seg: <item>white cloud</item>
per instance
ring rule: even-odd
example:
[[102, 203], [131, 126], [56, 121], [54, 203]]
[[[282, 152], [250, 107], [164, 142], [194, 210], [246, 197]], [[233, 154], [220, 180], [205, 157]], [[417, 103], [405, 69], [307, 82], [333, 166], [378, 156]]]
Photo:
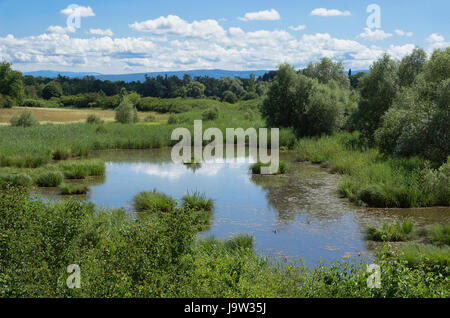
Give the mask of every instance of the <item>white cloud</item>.
[[400, 36], [412, 37], [413, 35], [413, 33], [411, 32], [406, 32], [402, 30], [397, 29], [396, 28], [395, 33]]
[[69, 16], [86, 17], [90, 17], [95, 16], [95, 14], [90, 6], [87, 7], [75, 5], [69, 5], [68, 7], [62, 10], [61, 11], [62, 14]]
[[392, 34], [391, 33], [387, 33], [380, 29], [377, 29], [373, 31], [369, 28], [365, 28], [363, 33], [359, 34], [358, 37], [369, 41], [376, 41], [383, 40], [392, 36]]
[[450, 42], [446, 42], [444, 37], [442, 35], [435, 33], [434, 33], [427, 37], [426, 42], [430, 43], [429, 44], [428, 51], [430, 54], [433, 50], [438, 49], [442, 49], [447, 47], [450, 46]]
[[444, 38], [442, 35], [435, 33], [431, 34], [426, 40], [427, 42], [432, 43], [444, 42], [445, 39]]
[[209, 20], [196, 21], [189, 23], [178, 16], [171, 15], [141, 22], [135, 22], [134, 24], [130, 24], [129, 27], [137, 31], [150, 33], [158, 35], [174, 35], [178, 36], [200, 38], [204, 39], [215, 38], [219, 38], [225, 36], [226, 32], [219, 24], [216, 20], [208, 19]]
[[89, 32], [91, 34], [105, 36], [113, 36], [113, 33], [111, 29], [104, 29], [106, 30], [100, 29], [90, 29]]
[[[106, 35], [108, 29], [90, 31], [92, 37], [80, 38], [60, 27], [50, 27], [51, 31], [40, 35], [16, 38], [12, 35], [0, 38], [0, 59], [12, 62], [15, 68], [24, 71], [47, 69], [66, 71], [93, 71], [103, 73], [143, 72], [197, 69], [227, 69], [231, 70], [274, 69], [282, 62], [289, 62], [298, 68], [306, 66], [310, 61], [316, 61], [323, 57], [328, 57], [337, 61], [343, 61], [346, 66], [355, 69], [368, 69], [371, 63], [386, 51], [398, 59], [413, 50], [413, 45], [391, 46], [385, 49], [372, 45], [365, 45], [354, 39], [336, 38], [327, 33], [304, 34], [300, 36], [288, 30], [260, 30], [248, 31], [234, 26], [225, 30], [214, 20], [187, 22], [178, 17], [170, 16], [133, 24], [132, 28], [144, 32], [149, 32], [148, 36], [136, 37], [116, 37]], [[446, 42], [442, 36], [435, 34], [429, 40], [432, 47], [441, 46]], [[293, 26], [290, 30], [303, 28], [301, 26]]]
[[269, 9], [271, 10], [267, 10], [256, 12], [250, 12], [245, 14], [244, 17], [238, 18], [239, 20], [246, 21], [254, 21], [258, 20], [263, 21], [273, 21], [280, 20], [280, 14], [274, 9]]
[[48, 32], [53, 33], [63, 34], [68, 33], [75, 33], [76, 31], [76, 29], [75, 28], [70, 26], [66, 27], [56, 26], [49, 26], [47, 29]]
[[324, 17], [335, 16], [350, 16], [352, 12], [348, 11], [342, 11], [335, 9], [317, 8], [318, 9], [314, 9], [311, 13], [312, 16], [320, 16]]
[[290, 26], [289, 29], [295, 31], [301, 31], [306, 29], [306, 25], [299, 25], [297, 26]]

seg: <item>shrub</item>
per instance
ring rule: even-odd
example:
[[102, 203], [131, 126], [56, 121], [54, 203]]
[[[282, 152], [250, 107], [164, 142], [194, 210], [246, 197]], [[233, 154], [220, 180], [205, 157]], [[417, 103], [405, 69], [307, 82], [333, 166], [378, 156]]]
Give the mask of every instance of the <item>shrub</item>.
[[237, 102], [238, 100], [237, 96], [231, 91], [227, 90], [228, 91], [223, 92], [222, 96], [222, 100], [223, 102], [227, 102], [233, 104]]
[[156, 117], [155, 116], [150, 114], [151, 115], [146, 116], [144, 120], [146, 122], [152, 122], [156, 121]]
[[70, 185], [64, 184], [59, 187], [61, 196], [62, 195], [79, 195], [88, 193], [89, 189], [89, 187], [85, 185]]
[[38, 124], [31, 111], [27, 110], [25, 110], [18, 116], [16, 115], [11, 118], [10, 122], [12, 126], [29, 127], [33, 126]]
[[214, 207], [214, 201], [211, 199], [206, 199], [206, 197], [204, 193], [194, 192], [191, 194], [186, 194], [182, 199], [183, 207], [194, 210], [196, 210], [211, 211]]
[[92, 114], [88, 116], [86, 120], [86, 123], [91, 124], [102, 124], [103, 122], [103, 120], [97, 116]]
[[167, 123], [170, 125], [174, 125], [182, 123], [181, 122], [181, 121], [179, 117], [173, 114], [169, 116], [168, 119]]
[[176, 201], [172, 198], [162, 193], [157, 192], [156, 189], [150, 192], [142, 192], [138, 194], [134, 197], [134, 205], [135, 209], [139, 212], [148, 212], [157, 213], [162, 212], [166, 213], [174, 211], [176, 205]]
[[202, 117], [203, 121], [212, 121], [218, 119], [219, 115], [219, 112], [217, 108], [212, 108], [208, 110], [207, 110], [202, 113]]
[[133, 105], [128, 99], [127, 97], [123, 97], [122, 101], [116, 110], [116, 113], [115, 118], [117, 122], [124, 124], [134, 123], [138, 122], [139, 119], [138, 114], [136, 109]]
[[40, 187], [55, 187], [59, 186], [62, 182], [63, 178], [62, 174], [59, 172], [44, 172], [38, 176], [36, 180], [36, 184]]

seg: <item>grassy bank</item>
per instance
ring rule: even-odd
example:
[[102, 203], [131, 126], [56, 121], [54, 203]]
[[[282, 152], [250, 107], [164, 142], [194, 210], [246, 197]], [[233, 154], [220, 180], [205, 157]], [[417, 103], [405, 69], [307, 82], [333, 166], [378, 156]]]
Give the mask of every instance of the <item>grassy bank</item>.
[[[366, 265], [351, 261], [337, 262], [314, 269], [307, 268], [300, 263], [276, 264], [263, 257], [254, 255], [251, 236], [241, 235], [222, 242], [213, 238], [197, 240], [197, 222], [190, 210], [180, 209], [175, 213], [146, 214], [138, 218], [132, 218], [121, 210], [100, 210], [93, 205], [74, 201], [51, 203], [28, 197], [25, 192], [0, 192], [0, 297], [333, 297], [449, 297], [448, 273], [442, 277], [419, 262], [413, 267], [397, 258], [393, 258], [387, 250], [380, 254], [377, 262], [381, 267], [381, 289], [368, 289]], [[81, 289], [70, 289], [66, 287], [67, 267], [71, 264], [79, 264], [82, 274]]]
[[361, 148], [358, 142], [358, 134], [342, 133], [315, 139], [301, 139], [296, 146], [299, 154], [299, 160], [310, 161], [328, 168], [330, 172], [342, 174], [344, 178], [339, 185], [339, 193], [352, 201], [374, 207], [390, 207], [395, 208], [424, 207], [436, 205], [450, 205], [450, 191], [448, 187], [450, 180], [450, 161], [438, 169], [431, 169], [427, 162], [417, 157], [409, 158], [385, 158], [375, 149], [369, 149]]

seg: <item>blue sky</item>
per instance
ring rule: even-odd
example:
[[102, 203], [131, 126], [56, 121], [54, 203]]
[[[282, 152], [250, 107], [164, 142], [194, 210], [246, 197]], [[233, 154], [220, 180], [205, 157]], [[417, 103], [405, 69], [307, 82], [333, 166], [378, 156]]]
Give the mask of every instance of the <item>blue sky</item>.
[[[0, 59], [12, 62], [15, 68], [24, 71], [48, 69], [63, 71], [82, 71], [106, 73], [121, 73], [220, 68], [234, 70], [274, 69], [279, 63], [286, 62], [302, 67], [325, 56], [341, 61], [349, 68], [366, 70], [373, 61], [386, 51], [399, 60], [417, 45], [431, 53], [433, 49], [450, 46], [450, 4], [449, 0], [341, 1], [252, 1], [189, 1], [171, 0], [165, 1], [131, 0], [126, 1], [114, 0], [77, 1], [47, 0], [40, 1], [0, 0]], [[380, 8], [381, 26], [369, 26], [365, 23], [369, 15], [366, 11], [369, 4], [377, 4]], [[69, 16], [80, 17], [81, 25], [66, 23]]]

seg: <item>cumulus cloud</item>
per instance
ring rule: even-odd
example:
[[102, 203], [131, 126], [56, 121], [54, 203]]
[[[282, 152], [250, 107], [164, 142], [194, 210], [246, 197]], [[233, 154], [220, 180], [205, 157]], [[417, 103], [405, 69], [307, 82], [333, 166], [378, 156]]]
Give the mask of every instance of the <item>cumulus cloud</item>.
[[335, 16], [350, 16], [352, 12], [348, 11], [342, 11], [335, 9], [317, 8], [318, 9], [314, 9], [311, 13], [312, 16], [320, 16], [324, 17]]
[[201, 39], [217, 38], [225, 36], [226, 32], [219, 24], [216, 20], [209, 19], [207, 20], [188, 22], [175, 15], [169, 15], [166, 17], [160, 17], [156, 19], [130, 24], [129, 27], [137, 31], [151, 33], [157, 35], [173, 35], [186, 37], [203, 38]]
[[256, 12], [250, 12], [245, 14], [244, 17], [238, 18], [239, 20], [246, 21], [254, 21], [258, 20], [263, 21], [273, 21], [280, 20], [280, 15], [277, 10], [273, 9], [269, 9], [271, 10], [267, 10]]
[[58, 26], [49, 26], [47, 29], [48, 32], [53, 33], [63, 34], [68, 33], [72, 33], [76, 32], [76, 29], [74, 27], [70, 26], [66, 27]]
[[[235, 70], [250, 69], [273, 69], [283, 62], [291, 63], [298, 68], [306, 66], [310, 61], [316, 61], [323, 57], [328, 57], [334, 60], [343, 61], [346, 66], [355, 69], [368, 69], [369, 65], [386, 51], [396, 58], [401, 58], [415, 47], [411, 44], [400, 46], [391, 46], [386, 49], [376, 46], [364, 45], [357, 40], [337, 38], [327, 33], [303, 34], [299, 36], [288, 30], [259, 30], [247, 31], [238, 27], [231, 27], [225, 30], [214, 20], [188, 22], [178, 17], [169, 16], [133, 24], [131, 28], [150, 34], [140, 37], [114, 37], [110, 29], [94, 29], [88, 30], [92, 37], [80, 38], [60, 27], [51, 27], [52, 30], [40, 35], [16, 38], [12, 35], [0, 38], [0, 59], [12, 62], [17, 69], [24, 71], [43, 69], [90, 71], [106, 73], [141, 72], [198, 69], [213, 69], [217, 68]], [[434, 34], [429, 37], [430, 46], [441, 46], [446, 41], [441, 35]], [[301, 30], [304, 26], [293, 26], [290, 30]]]
[[444, 37], [442, 35], [435, 33], [433, 33], [426, 38], [426, 42], [430, 43], [429, 44], [428, 50], [430, 54], [433, 50], [438, 49], [442, 49], [447, 47], [450, 46], [450, 42], [446, 42]]
[[369, 41], [378, 41], [383, 40], [392, 36], [392, 34], [391, 33], [387, 33], [380, 29], [371, 30], [370, 28], [365, 28], [363, 33], [359, 34], [358, 37]]
[[289, 29], [295, 31], [301, 31], [306, 29], [306, 25], [299, 25], [297, 26], [290, 26]]
[[95, 16], [95, 14], [90, 6], [87, 7], [75, 5], [69, 5], [68, 7], [62, 10], [61, 11], [62, 14], [69, 16], [86, 17], [90, 17]]
[[94, 35], [109, 36], [113, 36], [113, 33], [111, 29], [91, 29], [90, 28], [89, 33]]
[[413, 35], [413, 33], [411, 32], [406, 32], [402, 30], [397, 29], [396, 28], [395, 33], [400, 36], [412, 37]]

